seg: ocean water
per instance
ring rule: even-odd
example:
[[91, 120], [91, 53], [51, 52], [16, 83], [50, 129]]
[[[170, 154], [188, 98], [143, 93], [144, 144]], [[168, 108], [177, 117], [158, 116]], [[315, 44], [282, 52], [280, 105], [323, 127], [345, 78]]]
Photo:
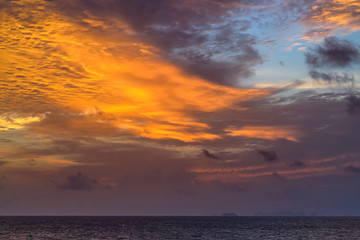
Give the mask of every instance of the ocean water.
[[360, 239], [360, 218], [350, 217], [0, 217], [0, 239], [79, 239], [192, 239], [275, 239], [279, 240], [286, 239]]

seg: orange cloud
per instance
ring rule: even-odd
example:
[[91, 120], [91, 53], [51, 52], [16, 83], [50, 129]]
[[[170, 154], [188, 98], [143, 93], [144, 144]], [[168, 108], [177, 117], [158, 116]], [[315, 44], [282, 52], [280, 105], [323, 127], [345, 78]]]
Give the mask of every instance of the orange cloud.
[[[110, 25], [89, 15], [85, 20], [88, 25], [76, 23], [65, 17], [50, 11], [43, 11], [49, 3], [42, 1], [31, 2], [21, 1], [22, 7], [4, 13], [1, 29], [2, 36], [8, 40], [1, 43], [0, 53], [6, 60], [2, 67], [1, 75], [6, 81], [1, 83], [0, 93], [6, 96], [7, 101], [0, 104], [1, 109], [9, 108], [14, 112], [29, 112], [33, 114], [51, 114], [54, 110], [70, 112], [79, 116], [66, 118], [67, 124], [60, 132], [77, 128], [86, 130], [86, 124], [99, 127], [107, 125], [135, 135], [155, 139], [170, 138], [188, 142], [215, 139], [221, 137], [209, 132], [210, 127], [195, 117], [192, 112], [210, 112], [232, 107], [237, 102], [264, 96], [270, 94], [265, 90], [233, 88], [214, 84], [197, 77], [185, 73], [178, 67], [161, 59], [157, 54], [159, 50], [133, 37], [131, 30], [125, 23], [115, 19]], [[57, 129], [43, 129], [47, 126], [55, 126], [43, 124], [43, 128], [38, 124], [36, 130], [43, 132]], [[33, 15], [31, 22], [19, 20], [28, 18], [29, 14]], [[40, 124], [47, 122], [45, 118]], [[95, 114], [91, 109], [97, 109]], [[91, 132], [97, 131], [94, 127]], [[30, 123], [25, 121], [24, 125]]]
[[297, 42], [295, 43], [294, 43], [291, 45], [285, 48], [286, 51], [291, 51], [294, 47], [302, 45], [302, 44]]
[[289, 126], [244, 126], [246, 127], [239, 128], [231, 127], [225, 130], [229, 136], [239, 136], [251, 138], [255, 138], [271, 140], [285, 139], [289, 141], [297, 142], [301, 141], [299, 139], [301, 134], [300, 133], [295, 127]]
[[346, 32], [358, 31], [360, 28], [358, 17], [360, 13], [360, 2], [352, 0], [318, 0], [316, 4], [308, 14], [303, 23], [307, 26], [313, 27], [313, 30], [309, 31], [303, 39], [310, 41], [319, 38], [323, 38], [330, 35], [332, 31], [337, 30], [342, 30]]
[[33, 160], [45, 162], [52, 164], [58, 164], [73, 165], [77, 165], [81, 163], [65, 160], [56, 159], [42, 158], [37, 158], [39, 159], [35, 159]]

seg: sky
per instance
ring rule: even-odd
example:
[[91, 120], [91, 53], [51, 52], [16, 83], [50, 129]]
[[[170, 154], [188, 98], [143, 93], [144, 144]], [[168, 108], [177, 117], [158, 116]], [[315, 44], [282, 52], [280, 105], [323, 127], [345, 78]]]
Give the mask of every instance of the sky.
[[0, 0], [0, 215], [199, 215], [212, 216], [227, 213], [242, 215], [289, 215], [360, 216], [360, 185], [360, 0], [136, 0], [132, 1], [118, 0]]

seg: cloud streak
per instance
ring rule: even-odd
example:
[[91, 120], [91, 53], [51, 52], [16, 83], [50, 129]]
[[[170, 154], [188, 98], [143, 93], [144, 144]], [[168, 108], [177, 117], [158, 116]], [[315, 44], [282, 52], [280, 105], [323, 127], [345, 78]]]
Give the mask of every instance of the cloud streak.
[[246, 126], [238, 129], [234, 127], [230, 127], [224, 130], [228, 132], [227, 135], [232, 136], [239, 136], [251, 138], [256, 138], [270, 140], [286, 139], [286, 140], [295, 142], [299, 142], [300, 132], [295, 128], [297, 127], [285, 126]]
[[323, 82], [327, 85], [329, 85], [336, 84], [340, 86], [346, 84], [354, 85], [355, 80], [354, 75], [344, 72], [343, 74], [333, 73], [327, 73], [319, 72], [315, 70], [311, 70], [309, 73], [310, 77], [315, 80], [319, 82]]

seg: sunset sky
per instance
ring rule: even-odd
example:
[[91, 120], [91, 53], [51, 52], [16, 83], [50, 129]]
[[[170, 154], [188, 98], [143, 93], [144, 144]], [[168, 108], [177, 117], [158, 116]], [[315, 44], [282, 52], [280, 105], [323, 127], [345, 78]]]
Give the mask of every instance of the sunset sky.
[[308, 215], [360, 215], [360, 0], [95, 0], [0, 0], [0, 215], [217, 215], [230, 212], [245, 215], [303, 214]]

